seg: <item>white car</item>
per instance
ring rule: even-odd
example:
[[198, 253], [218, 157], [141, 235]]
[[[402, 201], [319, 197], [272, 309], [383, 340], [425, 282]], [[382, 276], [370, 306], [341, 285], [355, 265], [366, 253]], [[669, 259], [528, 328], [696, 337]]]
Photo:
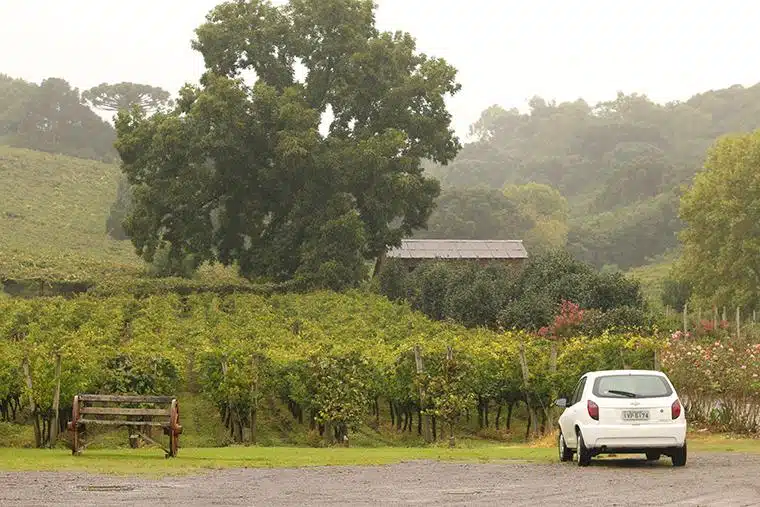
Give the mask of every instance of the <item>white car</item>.
[[561, 461], [571, 461], [575, 455], [578, 466], [588, 466], [592, 457], [603, 454], [645, 454], [648, 460], [656, 461], [663, 455], [669, 456], [674, 466], [685, 466], [687, 457], [686, 437], [687, 427], [684, 410], [674, 387], [667, 376], [663, 372], [644, 370], [612, 370], [587, 373], [581, 377], [570, 399], [562, 398], [554, 403], [565, 409], [559, 419], [558, 449]]

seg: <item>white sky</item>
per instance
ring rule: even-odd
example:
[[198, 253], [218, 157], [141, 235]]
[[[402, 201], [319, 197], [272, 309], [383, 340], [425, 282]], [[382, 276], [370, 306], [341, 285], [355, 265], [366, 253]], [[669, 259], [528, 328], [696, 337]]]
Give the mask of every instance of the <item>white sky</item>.
[[[760, 80], [757, 56], [760, 49], [760, 3], [753, 0], [472, 0], [379, 0], [378, 24], [381, 29], [406, 30], [417, 38], [420, 51], [445, 58], [459, 69], [463, 91], [449, 103], [457, 130], [462, 136], [485, 108], [492, 104], [523, 108], [527, 100], [535, 94], [560, 101], [582, 97], [591, 103], [612, 98], [617, 91], [645, 93], [657, 101], [684, 99], [695, 93], [736, 84], [752, 85]], [[0, 0], [0, 72], [37, 82], [48, 76], [61, 77], [82, 90], [103, 82], [133, 81], [157, 85], [175, 93], [184, 82], [197, 80], [203, 69], [201, 56], [189, 49], [194, 30], [219, 0]]]

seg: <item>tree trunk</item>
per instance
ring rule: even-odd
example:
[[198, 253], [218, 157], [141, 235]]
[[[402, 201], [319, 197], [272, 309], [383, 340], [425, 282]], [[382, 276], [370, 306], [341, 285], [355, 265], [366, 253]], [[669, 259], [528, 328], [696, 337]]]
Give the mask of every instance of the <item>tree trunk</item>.
[[[532, 421], [533, 425], [532, 429], [534, 437], [538, 435], [538, 421], [533, 407], [531, 402], [529, 373], [527, 361], [525, 353], [525, 347], [524, 340], [521, 336], [519, 343], [519, 358], [525, 387], [526, 403], [529, 415], [529, 422]], [[530, 434], [531, 427], [529, 423], [528, 430], [528, 434]]]
[[[414, 351], [417, 375], [421, 377], [424, 373], [424, 367], [420, 346], [415, 346]], [[426, 443], [430, 443], [432, 439], [430, 424], [430, 417], [427, 415], [423, 415], [423, 435]], [[426, 404], [426, 395], [424, 387], [421, 384], [419, 391], [420, 402], [419, 403], [422, 410], [425, 410]]]
[[28, 356], [23, 359], [22, 367], [25, 379], [26, 386], [29, 391], [30, 409], [33, 419], [34, 425], [35, 445], [38, 449], [42, 447], [42, 437], [38, 414], [38, 409], [35, 402], [33, 392], [33, 385]]
[[507, 414], [506, 429], [509, 430], [511, 429], [511, 422], [512, 414], [515, 402], [510, 402], [508, 405], [507, 410]]
[[324, 421], [324, 431], [323, 435], [324, 439], [326, 445], [330, 446], [334, 444], [334, 430], [333, 425], [331, 421]]
[[495, 422], [495, 428], [498, 432], [499, 427], [502, 410], [502, 405], [503, 404], [499, 403], [497, 408], [497, 412]]
[[50, 447], [55, 447], [58, 435], [59, 425], [60, 387], [61, 389], [61, 355], [56, 353], [55, 364], [55, 383], [56, 381], [53, 400], [53, 419], [51, 424], [50, 441]]
[[393, 402], [389, 400], [388, 405], [389, 403], [389, 410], [390, 414], [391, 426], [392, 428], [395, 424], [395, 421], [394, 406]]

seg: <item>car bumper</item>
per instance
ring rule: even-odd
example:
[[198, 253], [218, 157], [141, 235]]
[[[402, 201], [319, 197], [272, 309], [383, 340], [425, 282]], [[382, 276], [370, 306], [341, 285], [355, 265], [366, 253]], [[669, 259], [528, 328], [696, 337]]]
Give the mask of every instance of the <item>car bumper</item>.
[[585, 445], [589, 448], [600, 448], [621, 449], [630, 448], [635, 449], [680, 447], [684, 445], [687, 427], [685, 423], [669, 423], [665, 424], [631, 425], [589, 425], [581, 428]]

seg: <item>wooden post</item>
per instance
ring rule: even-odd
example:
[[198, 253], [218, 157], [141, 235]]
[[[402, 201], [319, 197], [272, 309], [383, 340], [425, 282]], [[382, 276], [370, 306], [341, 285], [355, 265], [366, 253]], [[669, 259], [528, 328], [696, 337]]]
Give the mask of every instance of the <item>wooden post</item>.
[[655, 349], [654, 354], [654, 370], [659, 372], [660, 368], [660, 353], [659, 349]]
[[740, 340], [741, 335], [741, 331], [740, 308], [738, 305], [736, 308], [736, 334], [737, 340]]
[[756, 310], [753, 310], [752, 319], [752, 323], [755, 324], [756, 322]]
[[532, 433], [534, 437], [538, 436], [539, 431], [538, 428], [538, 420], [537, 413], [531, 402], [530, 390], [529, 373], [525, 350], [524, 338], [521, 335], [519, 343], [519, 356], [522, 373], [526, 390], [526, 403], [528, 407], [529, 421], [528, 431], [531, 432], [531, 424], [532, 426]]
[[[454, 427], [453, 418], [449, 418], [449, 447], [454, 449], [455, 445]], [[453, 350], [451, 346], [447, 346], [447, 355], [446, 359], [449, 364], [453, 361]]]
[[252, 356], [251, 361], [253, 379], [251, 389], [251, 404], [249, 414], [250, 435], [249, 440], [250, 443], [256, 443], [256, 423], [258, 404], [258, 374], [256, 360], [255, 356]]
[[697, 312], [697, 327], [701, 324], [702, 318], [702, 314], [701, 307], [698, 307]]
[[727, 321], [726, 307], [724, 306], [722, 310], [722, 321]]
[[687, 333], [688, 329], [688, 302], [684, 304], [683, 313], [683, 330], [684, 334]]
[[714, 305], [713, 308], [713, 329], [716, 329], [717, 327], [717, 321], [718, 315], [717, 306]]
[[[424, 365], [420, 347], [416, 344], [414, 351], [417, 375], [421, 378], [424, 373]], [[431, 433], [430, 417], [428, 414], [424, 414], [422, 419], [423, 423], [423, 435], [426, 443], [432, 442]], [[426, 408], [426, 395], [423, 383], [420, 383], [419, 389], [420, 407], [423, 412]]]
[[50, 447], [54, 449], [58, 437], [59, 423], [60, 392], [61, 382], [61, 354], [57, 352], [55, 360], [55, 383], [56, 381], [53, 400], [53, 418], [50, 431]]

